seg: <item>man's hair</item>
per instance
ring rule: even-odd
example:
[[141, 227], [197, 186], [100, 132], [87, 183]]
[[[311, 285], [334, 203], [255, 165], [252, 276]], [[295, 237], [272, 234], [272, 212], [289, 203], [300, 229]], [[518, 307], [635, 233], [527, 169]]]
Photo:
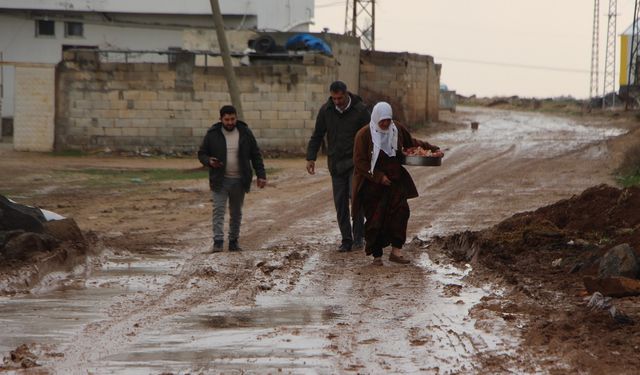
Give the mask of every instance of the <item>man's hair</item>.
[[225, 105], [220, 109], [219, 114], [220, 112], [220, 118], [224, 117], [224, 115], [229, 114], [237, 114], [236, 108], [231, 105]]
[[330, 86], [330, 92], [336, 93], [337, 92], [347, 93], [347, 86], [344, 82], [340, 81], [334, 81]]

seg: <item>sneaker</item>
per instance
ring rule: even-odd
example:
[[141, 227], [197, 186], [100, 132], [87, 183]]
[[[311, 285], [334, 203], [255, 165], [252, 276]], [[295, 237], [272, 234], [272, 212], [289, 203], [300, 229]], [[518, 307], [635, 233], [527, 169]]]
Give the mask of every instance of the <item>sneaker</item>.
[[239, 245], [237, 240], [235, 241], [230, 241], [229, 244], [229, 251], [237, 252], [238, 251], [242, 251], [242, 249]]
[[383, 263], [382, 257], [375, 257], [372, 263], [372, 265], [377, 266], [381, 266], [385, 265]]
[[338, 250], [338, 252], [348, 252], [352, 250], [352, 246], [351, 243], [345, 243], [343, 242], [340, 246]]
[[213, 253], [222, 252], [223, 250], [223, 241], [214, 241], [214, 242], [211, 253], [212, 252]]

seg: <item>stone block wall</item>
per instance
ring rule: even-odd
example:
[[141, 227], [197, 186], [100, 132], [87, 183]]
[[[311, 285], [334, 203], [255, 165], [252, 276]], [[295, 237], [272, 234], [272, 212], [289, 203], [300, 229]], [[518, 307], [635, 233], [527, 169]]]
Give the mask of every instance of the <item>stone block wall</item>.
[[55, 86], [55, 65], [46, 66], [42, 64], [41, 66], [16, 66], [15, 75], [14, 149], [20, 151], [40, 151], [45, 152], [53, 150], [54, 142]]
[[[56, 149], [91, 149], [106, 148], [121, 150], [156, 149], [164, 151], [195, 151], [210, 125], [218, 121], [220, 106], [231, 103], [222, 67], [199, 67], [194, 65], [195, 59], [191, 54], [179, 55], [176, 64], [135, 63], [103, 63], [90, 54], [69, 53], [57, 68]], [[295, 151], [303, 151], [313, 130], [316, 112], [326, 99], [329, 84], [338, 77], [335, 59], [317, 55], [311, 55], [299, 63], [286, 63], [235, 68], [243, 104], [244, 121], [248, 123], [263, 149], [285, 149]]]
[[434, 64], [433, 58], [429, 56], [407, 53], [400, 53], [373, 51], [362, 51], [360, 59], [360, 94], [369, 105], [373, 105], [379, 101], [386, 101], [390, 103], [394, 111], [394, 117], [404, 124], [410, 125], [418, 125], [438, 120], [438, 113], [440, 70], [439, 65]]

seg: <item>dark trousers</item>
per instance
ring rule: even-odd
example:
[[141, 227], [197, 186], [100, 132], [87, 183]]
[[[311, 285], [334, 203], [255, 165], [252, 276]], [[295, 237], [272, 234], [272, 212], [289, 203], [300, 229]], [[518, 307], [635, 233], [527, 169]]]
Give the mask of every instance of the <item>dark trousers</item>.
[[337, 215], [337, 219], [342, 238], [342, 243], [351, 244], [355, 242], [362, 243], [363, 237], [364, 217], [361, 209], [359, 215], [353, 218], [353, 233], [352, 230], [350, 207], [350, 201], [352, 188], [353, 172], [353, 168], [344, 174], [332, 176], [333, 197]]

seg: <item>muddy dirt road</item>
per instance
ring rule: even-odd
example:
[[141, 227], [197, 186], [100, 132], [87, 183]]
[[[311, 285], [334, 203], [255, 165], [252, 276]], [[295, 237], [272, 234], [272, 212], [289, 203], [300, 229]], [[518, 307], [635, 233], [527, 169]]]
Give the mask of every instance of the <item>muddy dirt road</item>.
[[[368, 373], [571, 373], [574, 367], [562, 358], [541, 357], [521, 342], [522, 321], [505, 319], [490, 309], [473, 309], [483, 299], [500, 299], [506, 292], [498, 277], [480, 284], [465, 281], [471, 267], [456, 268], [429, 250], [430, 237], [491, 226], [516, 212], [533, 209], [571, 196], [597, 183], [613, 183], [612, 173], [630, 125], [619, 121], [589, 120], [581, 123], [574, 119], [508, 111], [462, 108], [450, 120], [464, 126], [445, 125], [446, 132], [413, 134], [446, 149], [442, 167], [409, 167], [421, 197], [410, 201], [409, 243], [405, 249], [413, 264], [404, 267], [385, 261], [385, 267], [374, 267], [362, 252], [336, 253], [339, 241], [328, 171], [322, 167], [315, 176], [306, 175], [303, 159], [268, 159], [269, 185], [264, 191], [255, 189], [246, 197], [241, 238], [243, 252], [211, 254], [211, 206], [205, 178], [148, 181], [143, 178], [105, 175], [103, 171], [171, 168], [186, 171], [199, 167], [195, 159], [153, 159], [102, 157], [58, 157], [0, 151], [1, 192], [20, 202], [36, 205], [74, 218], [82, 229], [97, 234], [100, 251], [70, 272], [58, 272], [28, 288], [31, 293], [0, 296], [0, 352], [5, 354], [26, 342], [41, 366], [30, 370], [60, 373]], [[468, 127], [470, 120], [481, 124], [474, 132]]]

